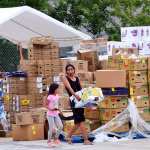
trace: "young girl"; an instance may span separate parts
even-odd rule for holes
[[[51,148],[51,146],[57,146],[55,145],[60,144],[60,142],[58,138],[62,129],[63,129],[63,125],[61,120],[59,116],[59,110],[58,108],[59,102],[58,89],[59,85],[55,83],[52,83],[49,88],[49,91],[45,106],[46,106],[47,110],[48,109],[47,113],[47,117],[49,126],[48,137],[48,144]]]

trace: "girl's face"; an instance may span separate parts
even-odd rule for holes
[[[69,66],[66,71],[67,75],[72,76],[75,74],[75,71],[73,67]]]
[[[55,95],[59,93],[59,89],[58,87],[55,91]]]

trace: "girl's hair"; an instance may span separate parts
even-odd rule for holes
[[[52,83],[49,88],[49,90],[48,95],[56,93],[55,92],[55,90],[60,86],[56,83]]]
[[[67,64],[65,68],[66,73],[68,71],[66,70],[70,67],[72,67],[75,71],[75,67],[71,64]]]

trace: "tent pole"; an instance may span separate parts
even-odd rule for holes
[[[20,65],[24,59],[22,51],[23,50],[21,44],[22,43],[18,43],[18,47],[20,59]]]

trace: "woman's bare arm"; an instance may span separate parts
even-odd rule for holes
[[[64,76],[61,77],[61,78],[64,85],[70,92],[71,94],[75,96],[79,101],[80,99],[81,98],[77,95],[76,95],[74,91],[71,87],[66,77]]]

